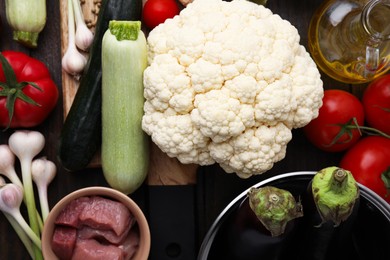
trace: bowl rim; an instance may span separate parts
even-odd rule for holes
[[[280,179],[292,177],[303,177],[314,176],[318,171],[296,171],[276,175],[261,181],[253,185],[246,189],[237,196],[230,202],[227,205],[218,215],[210,227],[203,240],[199,250],[198,260],[206,260],[205,256],[208,256],[210,250],[212,245],[213,244],[209,241],[213,241],[217,233],[218,228],[219,228],[223,221],[222,220],[227,217],[230,212],[234,210],[234,206],[236,203],[244,198],[252,187],[258,188],[267,184],[271,182],[276,181]],[[367,199],[390,221],[390,205],[382,198],[370,189],[363,185],[358,183],[361,195]]]
[[[78,189],[68,194],[59,200],[50,211],[48,216],[45,222],[49,220],[55,220],[61,211],[70,201],[83,196],[91,196],[96,195],[108,197],[118,201],[126,205],[134,216],[139,226],[140,238],[139,246],[133,259],[142,260],[147,259],[150,253],[151,239],[150,229],[144,213],[135,201],[125,194],[117,190],[108,187],[98,186],[92,186]],[[50,243],[43,243],[51,241],[54,229],[54,225],[50,227],[44,223],[43,228],[41,242],[42,240],[42,254],[49,254],[51,258],[53,253]],[[131,206],[131,210],[128,206],[127,205]]]

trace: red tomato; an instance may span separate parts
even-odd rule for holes
[[[346,91],[333,89],[324,91],[323,104],[319,111],[319,116],[303,128],[306,137],[317,147],[325,151],[334,152],[342,151],[347,149],[357,142],[361,136],[358,130],[354,129],[350,130],[351,137],[345,132],[333,145],[332,143],[341,130],[341,126],[336,124],[346,124],[352,120],[352,118],[356,118],[357,124],[362,126],[364,123],[364,110],[362,104],[357,97]]]
[[[379,136],[369,136],[362,139],[349,149],[343,157],[340,163],[341,168],[351,171],[356,181],[371,189],[388,202],[390,203],[390,195],[387,197],[387,189],[380,175],[386,171],[390,171],[390,139]]]
[[[390,75],[385,75],[375,80],[369,84],[365,91],[363,95],[362,102],[364,107],[366,119],[367,124],[372,127],[382,131],[390,135]]]
[[[178,5],[175,0],[147,0],[143,8],[142,16],[144,24],[150,29],[154,28],[158,25],[164,22],[167,18],[172,18],[180,12]]]
[[[42,122],[54,108],[57,102],[59,95],[57,87],[51,78],[48,68],[42,62],[27,55],[21,52],[11,51],[3,51],[3,55],[13,70],[13,73],[16,79],[12,86],[0,86],[0,127],[6,127],[17,128],[21,127],[26,128],[36,126]],[[9,83],[6,79],[3,67],[0,62],[0,83]],[[39,89],[27,83],[23,86],[22,82],[29,82],[34,83]],[[16,91],[16,96],[11,93],[20,87],[20,91]],[[7,100],[7,96],[15,98],[13,103],[12,98]],[[12,115],[12,120],[10,124],[10,115]],[[30,103],[24,99],[30,99]],[[13,114],[9,113],[13,108]],[[11,79],[8,74],[7,79]],[[5,93],[7,89],[7,87],[9,92]]]

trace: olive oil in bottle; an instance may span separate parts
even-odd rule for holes
[[[390,69],[390,0],[356,0],[352,1],[344,0],[325,0],[313,15],[309,28],[308,43],[309,50],[313,58],[321,70],[329,76],[339,81],[347,83],[363,83],[368,82],[385,73]]]

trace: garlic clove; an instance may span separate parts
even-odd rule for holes
[[[84,51],[87,51],[92,43],[94,35],[93,34],[87,27],[85,24],[81,24],[77,26],[76,30],[75,39],[75,43],[78,48]]]
[[[82,54],[74,47],[69,46],[69,47],[64,55],[62,59],[62,67],[67,73],[71,75],[76,76],[80,75],[84,68],[87,62],[87,58]]]

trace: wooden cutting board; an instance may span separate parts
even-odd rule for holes
[[[157,147],[152,142],[150,152],[150,161],[148,177],[147,181],[149,185],[184,185],[196,183],[196,173],[198,166],[193,164],[183,165],[175,158],[170,158]],[[63,69],[62,74],[62,84],[63,104],[64,118],[66,118],[78,88],[79,84],[78,80],[72,76],[68,74]],[[80,1],[86,23],[89,28],[94,31],[100,6],[101,0],[82,0]],[[68,45],[68,5],[66,0],[60,0],[61,26],[61,54],[64,55]],[[98,153],[90,164],[90,167],[101,167],[100,158],[100,154]],[[86,57],[89,53],[85,53]]]

